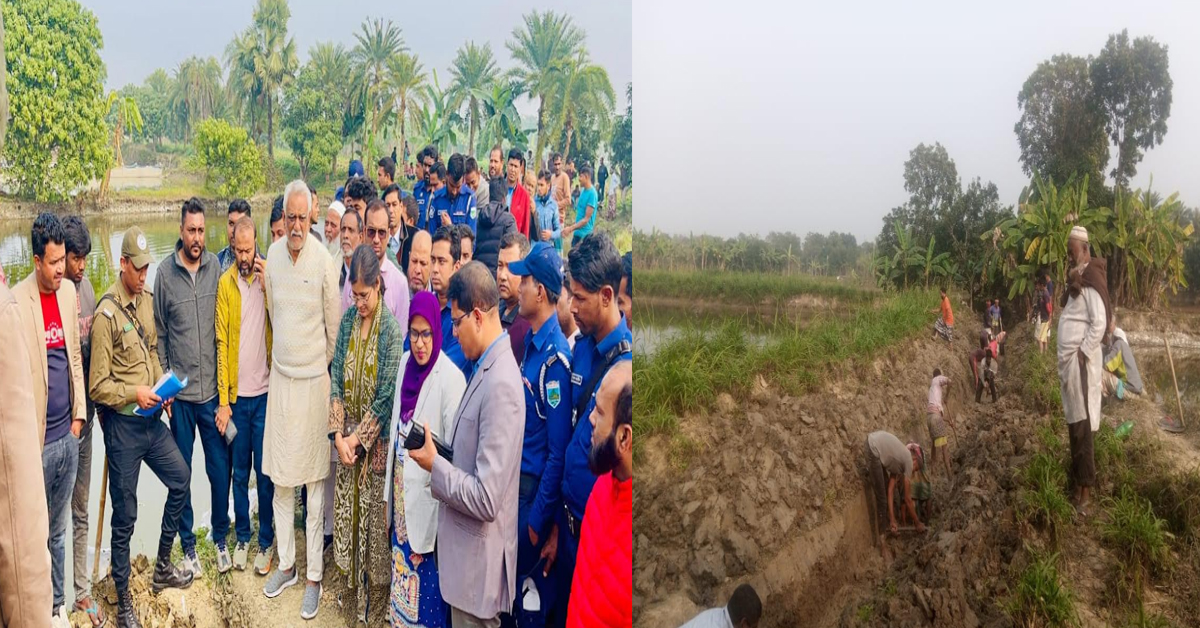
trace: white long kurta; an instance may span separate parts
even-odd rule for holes
[[[1079,296],[1071,297],[1061,312],[1058,330],[1058,366],[1065,419],[1069,425],[1086,419],[1090,421],[1092,432],[1099,429],[1101,414],[1101,403],[1102,339],[1107,324],[1104,304],[1098,292],[1091,288],[1084,287]],[[1084,390],[1078,359],[1081,350],[1086,358],[1087,390]]]
[[[340,317],[340,293],[338,289],[338,267],[320,242],[310,234],[296,261],[290,256],[285,237],[269,247],[266,264],[267,303],[273,326],[274,336],[263,448],[263,471],[277,486],[294,487],[324,479],[329,475],[330,447],[328,423],[330,385],[328,365],[332,359]]]

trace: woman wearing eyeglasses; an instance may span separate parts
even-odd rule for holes
[[[336,471],[334,546],[334,560],[343,573],[347,573],[351,591],[356,591],[356,600],[343,600],[343,608],[354,610],[356,618],[365,618],[369,610],[370,592],[375,591],[377,601],[383,601],[391,576],[391,553],[388,545],[384,491],[388,444],[386,437],[392,415],[396,376],[403,339],[399,324],[387,308],[381,305],[384,291],[378,257],[369,245],[360,245],[352,255],[348,277],[354,307],[346,311],[341,320],[331,373],[330,431],[341,463]]]
[[[438,521],[438,503],[431,494],[430,475],[410,459],[404,440],[414,425],[428,423],[429,429],[444,441],[449,442],[458,405],[466,386],[464,375],[441,351],[442,337],[440,308],[436,295],[424,290],[414,296],[410,309],[408,329],[411,351],[403,357],[395,382],[396,396],[390,428],[389,446],[385,489],[393,565],[389,616],[393,626],[437,628],[445,625],[447,610],[441,596],[436,565],[433,559]]]

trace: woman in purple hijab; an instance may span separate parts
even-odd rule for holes
[[[439,504],[430,493],[430,475],[413,462],[402,444],[414,424],[428,423],[430,430],[446,442],[450,441],[458,406],[466,386],[464,375],[442,352],[441,308],[433,292],[424,291],[415,294],[411,302],[406,330],[412,350],[402,357],[396,380],[396,402],[393,409],[385,493],[393,558],[393,571],[390,595],[389,614],[393,626],[438,628],[446,625],[447,610],[441,596],[433,554],[436,538]]]

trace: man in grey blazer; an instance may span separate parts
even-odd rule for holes
[[[426,438],[424,448],[411,451],[412,458],[432,475],[432,495],[446,506],[440,509],[438,531],[438,566],[442,597],[451,606],[452,628],[499,627],[501,613],[512,609],[516,593],[518,489],[525,410],[521,376],[507,336],[503,331],[498,312],[499,290],[489,270],[481,263],[473,260],[453,275],[448,290],[453,327],[466,358],[474,364],[455,422],[455,427],[447,440],[453,451],[453,463],[437,454],[432,438]]]

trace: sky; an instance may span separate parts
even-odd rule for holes
[[[436,2],[336,2],[329,0],[288,0],[292,12],[288,30],[294,35],[300,62],[307,61],[309,49],[318,42],[336,41],[351,49],[356,43],[354,35],[366,17],[390,19],[400,28],[407,47],[418,55],[428,71],[435,68],[443,89],[450,81],[449,67],[459,47],[467,41],[489,42],[501,70],[514,66],[505,43],[530,9],[551,10],[569,15],[587,34],[586,44],[593,60],[606,68],[623,111],[625,86],[632,79],[632,11],[630,2],[543,0],[458,0],[452,4]],[[171,69],[190,56],[214,56],[223,62],[225,48],[231,39],[250,24],[255,3],[251,0],[207,0],[200,2],[149,0],[79,0],[97,16],[104,43],[101,56],[107,67],[107,89],[118,89],[130,83],[139,83],[157,68]],[[517,106],[522,116],[536,114],[536,106],[526,99]]]
[[[917,144],[940,142],[955,162],[964,185],[976,177],[996,183],[1003,204],[1014,204],[1029,178],[1022,172],[1014,126],[1018,119],[1017,93],[1037,64],[1057,54],[1098,55],[1110,35],[1127,27],[1131,38],[1147,35],[1168,46],[1174,97],[1164,143],[1147,152],[1131,185],[1145,187],[1153,174],[1154,189],[1167,194],[1178,191],[1187,206],[1200,206],[1200,37],[1200,4],[1126,1],[965,3],[961,2],[804,2],[639,0],[634,7],[633,53],[638,61],[634,159],[640,180],[654,183],[639,187],[635,224],[638,229],[700,234],[850,232],[861,240],[877,237],[885,214],[909,198],[903,187],[903,163]],[[1108,170],[1116,163],[1114,146]]]

